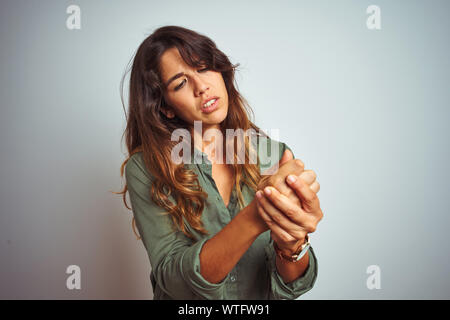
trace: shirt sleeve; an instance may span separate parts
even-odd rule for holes
[[[270,300],[295,299],[307,292],[313,287],[317,278],[318,270],[318,263],[312,246],[308,247],[309,261],[308,266],[305,272],[302,276],[291,282],[285,283],[281,276],[278,272],[276,266],[276,254],[273,245],[273,240],[271,239],[269,244],[265,248],[268,265],[268,269],[270,274],[270,288],[269,298]],[[295,157],[293,151],[285,143],[281,143],[280,152],[280,159],[285,150],[289,149]]]
[[[317,258],[316,257],[313,249],[311,246],[308,248],[309,260],[308,266],[305,272],[302,276],[291,282],[285,283],[281,276],[276,269],[276,254],[273,247],[273,240],[271,240],[269,245],[265,248],[267,257],[269,273],[270,273],[270,287],[269,300],[281,300],[285,299],[292,300],[297,298],[312,289],[317,278],[318,270]]]
[[[147,252],[156,282],[160,289],[172,298],[177,300],[214,299],[224,299],[226,278],[220,283],[211,283],[204,279],[200,273],[200,263],[199,254],[204,244],[210,237],[203,238],[196,242],[188,237],[178,229],[174,230],[172,227],[173,223],[170,217],[164,209],[153,202],[150,196],[152,177],[148,174],[141,157],[139,161],[134,154],[127,163],[125,171],[130,200],[137,227]],[[170,201],[174,201],[173,197],[169,196]]]

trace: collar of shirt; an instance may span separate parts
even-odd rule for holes
[[[204,176],[204,177],[210,184],[216,192],[217,198],[220,202],[224,202],[223,201],[220,194],[216,184],[212,176],[212,162],[208,158],[207,154],[194,147],[194,151],[191,155],[191,163],[186,165],[188,168],[196,171],[195,168],[197,168],[199,173]],[[232,191],[229,201],[228,206],[225,207],[226,209],[231,210],[236,206],[237,202],[237,197],[236,188],[234,185]],[[241,183],[241,189],[243,186],[242,181]]]
[[[191,155],[190,162],[187,166],[188,168],[193,169],[198,166],[199,169],[208,172],[211,176],[212,172],[212,163],[208,158],[207,154],[194,147],[194,151]]]

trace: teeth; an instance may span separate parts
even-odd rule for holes
[[[213,104],[216,100],[217,99],[213,99],[209,101],[205,104],[204,105],[203,107],[205,108],[208,107]]]

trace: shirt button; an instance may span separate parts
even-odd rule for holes
[[[235,282],[236,280],[235,276],[232,275],[230,278],[231,282]]]

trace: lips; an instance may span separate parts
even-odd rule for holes
[[[217,111],[219,99],[215,99],[215,100],[210,106],[206,107],[202,107],[201,110],[203,113],[207,113],[208,114],[215,111],[216,109]]]
[[[203,101],[201,105],[201,108],[203,108],[205,104],[206,103],[213,99],[220,99],[216,96],[212,96],[214,97],[211,97]]]

